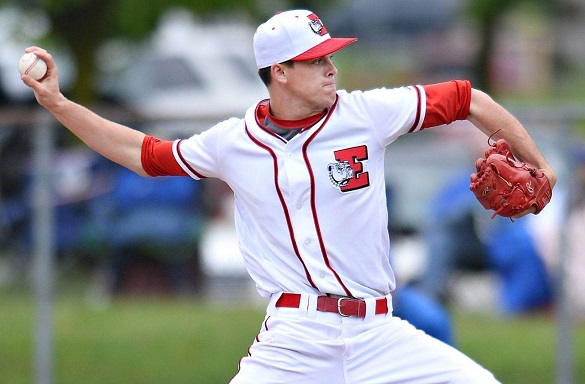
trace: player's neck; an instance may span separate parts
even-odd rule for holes
[[[287,129],[296,129],[308,127],[313,125],[323,117],[327,113],[326,109],[302,118],[298,119],[284,119],[277,117],[273,115],[270,106],[268,102],[266,110],[266,116],[275,124],[279,127]]]
[[[286,120],[290,121],[301,120],[320,113],[325,109],[327,109],[331,105],[312,103],[314,102],[309,102],[305,99],[295,97],[289,93],[281,93],[272,91],[270,94],[269,105],[271,117],[281,120]]]
[[[267,104],[260,105],[257,111],[258,116],[258,121],[265,122],[267,118],[273,123],[280,128],[287,129],[300,129],[312,126],[318,121],[327,113],[327,109],[320,111],[317,113],[298,119],[288,119],[276,117],[272,112],[270,105],[270,103],[265,103]]]

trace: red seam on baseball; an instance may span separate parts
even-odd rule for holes
[[[40,59],[37,55],[33,63],[25,70],[25,74],[28,75],[29,73],[38,62]]]

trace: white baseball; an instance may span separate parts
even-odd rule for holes
[[[33,53],[25,53],[21,58],[18,65],[19,71],[21,75],[27,74],[36,80],[43,78],[46,74],[47,68],[45,61],[38,57]]]

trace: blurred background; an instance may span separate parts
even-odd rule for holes
[[[258,297],[239,257],[232,219],[233,196],[225,184],[214,179],[195,182],[186,178],[140,178],[92,152],[36,105],[31,91],[21,83],[16,64],[28,45],[47,47],[57,61],[63,94],[104,116],[165,139],[187,137],[231,116],[238,116],[268,94],[256,73],[251,41],[256,26],[281,9],[306,8],[316,11],[332,36],[356,36],[359,42],[335,54],[339,88],[353,90],[467,79],[508,108],[525,126],[560,175],[552,203],[540,214],[517,221],[490,219],[468,190],[468,178],[488,141],[466,122],[400,138],[387,151],[389,230],[393,244],[391,259],[400,284],[395,296],[397,313],[427,332],[465,351],[507,383],[585,382],[585,183],[585,2],[579,0],[371,0],[271,1],[253,0],[139,2],[135,0],[0,0],[0,287],[0,383],[86,382],[90,376],[102,383],[185,382],[219,383],[228,381],[259,327],[265,303]]]

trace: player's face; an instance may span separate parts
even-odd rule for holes
[[[336,96],[336,85],[335,76],[337,73],[337,69],[332,61],[332,55],[305,61],[297,61],[292,68],[288,68],[287,81],[288,89],[292,96],[307,107],[312,108],[312,112],[319,113],[324,109],[329,107],[335,102]]]

